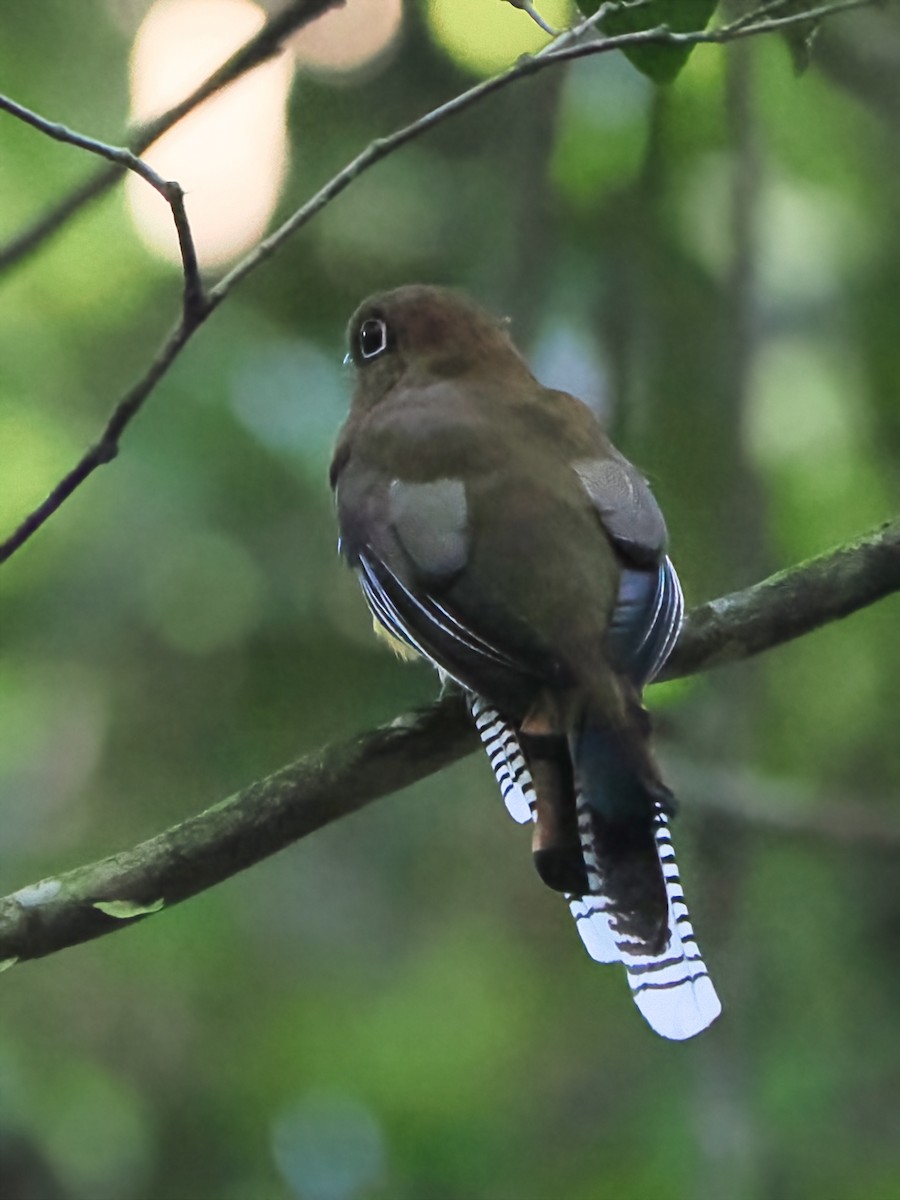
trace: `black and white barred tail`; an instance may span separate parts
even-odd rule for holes
[[[605,889],[596,849],[595,830],[589,806],[576,794],[579,832],[590,889],[586,895],[566,897],[589,956],[600,962],[622,962],[635,1003],[651,1027],[662,1036],[674,1040],[687,1040],[709,1026],[721,1012],[721,1005],[695,939],[681,885],[665,812],[658,805],[654,818],[654,836],[668,903],[668,940],[661,953],[646,955],[644,946],[619,929],[615,912]],[[521,824],[534,819],[536,808],[534,785],[514,728],[477,696],[469,696],[470,709],[510,814]]]

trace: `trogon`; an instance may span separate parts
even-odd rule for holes
[[[683,611],[682,591],[667,549],[666,523],[644,477],[613,447],[588,407],[570,395],[541,386],[511,340],[507,326],[455,291],[416,284],[373,296],[360,306],[349,324],[349,355],[357,375],[350,413],[337,441],[330,474],[338,513],[341,552],[357,574],[377,628],[402,656],[422,656],[463,690],[510,812],[519,822],[533,821],[533,859],[543,882],[566,896],[587,951],[597,961],[624,963],[635,1002],[651,1026],[665,1037],[685,1040],[709,1026],[721,1008],[693,934],[668,831],[674,801],[655,761],[641,689],[658,673],[676,643]]]

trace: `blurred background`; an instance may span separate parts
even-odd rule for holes
[[[430,671],[403,666],[376,645],[353,577],[338,564],[326,464],[349,398],[342,330],[366,293],[413,280],[458,285],[511,319],[541,379],[590,401],[660,496],[689,603],[720,595],[871,529],[900,503],[900,11],[846,14],[821,32],[813,67],[799,78],[781,40],[697,50],[673,86],[660,90],[618,54],[520,82],[377,164],[239,288],[192,341],[105,466],[3,570],[0,600],[0,882],[3,892],[134,844],[313,748],[371,726],[436,695]],[[541,886],[531,867],[528,833],[510,823],[481,755],[342,821],[220,887],[126,932],[5,972],[0,983],[0,1192],[9,1200],[634,1200],[648,1197],[887,1200],[900,1194],[900,886],[900,740],[897,736],[897,597],[754,661],[651,691],[664,760],[684,807],[675,832],[697,931],[726,1007],[720,1022],[695,1043],[667,1044],[634,1011],[623,974],[587,959],[564,904]],[[362,148],[547,40],[523,13],[497,0],[349,0],[148,156],[185,185],[205,269],[213,279]],[[96,437],[117,397],[144,369],[178,314],[180,280],[166,207],[139,181],[129,181],[81,213],[0,280],[0,535],[6,536]],[[247,0],[37,0],[0,11],[0,90],[46,116],[118,144],[129,121],[165,109],[253,32],[266,14]],[[97,167],[88,156],[0,115],[0,242],[6,242]],[[567,4],[546,0],[543,16],[565,25]]]

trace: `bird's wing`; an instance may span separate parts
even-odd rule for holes
[[[625,558],[640,566],[646,567],[656,565],[664,554],[668,538],[665,520],[648,484],[639,471],[607,442],[603,456],[577,460],[572,465],[609,536]]]
[[[673,565],[666,554],[667,532],[664,518],[645,478],[607,442],[603,455],[574,461],[573,467],[605,531],[621,556],[622,570],[619,592],[607,637],[615,666],[640,687],[656,677],[675,645],[683,614],[683,594]]]
[[[450,665],[456,661],[495,662],[505,657],[462,624],[435,596],[464,567],[468,554],[467,509],[464,485],[460,480],[447,478],[418,484],[386,479],[372,471],[344,472],[337,483],[337,500],[342,529],[341,550],[355,568],[366,600],[375,618],[392,636],[456,679]]]
[[[684,608],[683,594],[677,574],[671,561],[666,555],[655,570],[645,570],[627,566],[623,568],[617,600],[607,635],[612,662],[640,688],[651,681],[660,671],[674,648],[680,630]]]
[[[438,586],[444,585],[464,568],[469,557],[470,544],[468,504],[463,479],[447,477],[424,482],[410,482],[394,477],[386,487],[384,520],[399,541],[405,554],[414,568],[418,580]]]
[[[465,485],[460,479],[446,478],[421,483],[345,472],[339,481],[338,500],[342,531],[342,551],[356,569],[366,599],[375,618],[395,639],[419,653],[446,675],[470,689],[477,680],[479,689],[496,698],[526,697],[541,680],[554,679],[555,659],[531,641],[516,637],[515,620],[496,621],[486,630],[467,619],[449,597],[454,581],[465,572],[470,560],[470,526]]]
[[[657,806],[653,827],[657,855],[666,890],[668,911],[668,937],[660,953],[646,954],[644,946],[621,931],[614,905],[604,886],[603,869],[596,838],[595,815],[589,806],[578,796],[579,829],[590,888],[587,894],[566,898],[589,957],[601,963],[620,962],[625,966],[634,1001],[650,1026],[663,1037],[682,1041],[704,1030],[720,1013],[721,1005],[696,942],[681,885],[665,812]],[[534,819],[536,810],[534,784],[514,728],[501,715],[478,697],[470,696],[469,703],[476,727],[486,750],[510,814],[522,824]]]
[[[364,595],[374,616],[392,635],[431,662],[441,673],[469,690],[468,678],[479,678],[490,688],[489,680],[498,680],[497,687],[507,691],[511,680],[522,680],[531,674],[525,664],[483,639],[457,617],[451,609],[429,592],[409,587],[392,567],[371,548],[358,552],[358,572]]]

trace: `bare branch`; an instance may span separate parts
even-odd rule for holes
[[[116,147],[79,133],[57,122],[52,122],[5,96],[0,95],[0,108],[53,139],[85,150],[135,173],[151,185],[169,204],[179,242],[184,280],[183,313],[185,320],[189,321],[204,309],[205,300],[192,234],[185,209],[183,189],[178,182],[163,179],[150,165],[126,147]]]
[[[550,65],[588,54],[606,53],[636,45],[692,45],[704,42],[726,42],[851,9],[873,6],[882,0],[836,0],[832,4],[784,17],[741,24],[744,18],[717,30],[678,34],[663,28],[602,38],[584,45],[568,43],[591,29],[611,10],[605,5],[559,40],[567,43],[559,50],[552,44],[535,57],[525,58],[508,71],[478,84],[406,126],[370,144],[211,289],[203,304],[187,313],[161,349],[142,378],[118,401],[99,441],[85,452],[81,459],[41,503],[0,546],[0,565],[25,544],[96,468],[116,457],[120,436],[196,329],[239,283],[363,173],[403,145],[510,84]],[[187,100],[167,113],[136,141],[142,149],[192,107],[277,49],[284,34],[331,5],[336,0],[306,0],[305,4],[297,3],[268,23],[261,35],[251,41]]]
[[[61,506],[66,500],[98,467],[113,460],[117,454],[122,433],[141,408],[148,397],[168,370],[196,328],[203,323],[213,309],[206,302],[202,308],[195,308],[190,315],[186,313],[159,351],[142,378],[126,392],[117,403],[98,441],[88,449],[79,461],[55,487],[47,497],[0,546],[0,565],[30,539],[30,538]]]
[[[560,38],[567,43],[559,48],[553,42],[533,57],[525,56],[512,68],[477,84],[404,127],[371,143],[238,264],[211,290],[210,299],[215,306],[242,280],[368,169],[404,145],[512,83],[535,74],[547,67],[573,59],[607,53],[636,46],[655,45],[689,46],[704,43],[725,43],[745,37],[766,33],[811,19],[821,19],[833,13],[876,5],[883,0],[835,0],[831,5],[747,25],[743,18],[719,29],[689,33],[673,33],[664,27],[596,39],[585,43],[579,41],[581,36],[592,29],[610,10],[606,5]]]
[[[526,13],[542,31],[553,37],[557,36],[558,32],[551,27],[534,7],[529,0],[507,0],[512,6]]]
[[[468,98],[459,108],[443,113],[443,106],[436,110],[435,125],[446,115],[459,111],[491,92],[529,74],[552,61],[564,61],[569,57],[602,53],[637,45],[692,45],[701,42],[725,42],[743,36],[769,32],[813,19],[822,19],[843,10],[879,5],[885,0],[836,0],[831,4],[767,22],[760,20],[769,12],[786,4],[789,0],[770,0],[718,30],[673,34],[664,27],[600,39],[581,46],[572,46],[598,27],[609,13],[621,8],[641,8],[651,0],[606,0],[595,13],[569,30],[533,58],[525,58],[515,67],[464,94]],[[206,99],[279,51],[286,37],[344,0],[296,0],[270,21],[190,95],[156,119],[131,131],[125,142],[137,154],[142,154],[153,142]],[[117,168],[99,173],[74,190],[41,219],[0,249],[0,273],[17,263],[59,229],[87,203],[106,192],[120,178],[121,170]]]
[[[476,749],[477,740],[460,695],[452,693],[426,709],[399,717],[389,725],[326,748],[280,770],[205,811],[131,849],[30,886],[0,900],[0,961],[11,962],[39,957],[113,931],[207,889],[329,823],[351,813],[378,798],[424,778]],[[758,653],[861,608],[900,588],[900,517],[862,539],[783,572],[740,593],[710,602],[691,613],[679,640],[669,677],[689,674]]]
[[[161,136],[207,99],[246,73],[280,52],[286,38],[330,9],[342,4],[345,0],[294,0],[279,13],[269,18],[265,25],[188,96],[161,115],[130,130],[125,140],[130,150],[139,156]],[[117,163],[111,168],[101,170],[65,197],[46,214],[0,249],[0,273],[18,263],[56,232],[87,203],[102,195],[117,183],[128,163]]]
[[[666,45],[688,47],[703,44],[724,44],[744,38],[773,33],[811,22],[821,21],[846,11],[883,5],[886,0],[832,0],[834,2],[779,16],[766,16],[765,14],[781,7],[781,3],[767,3],[730,23],[713,29],[683,33],[671,31],[665,26],[607,38],[603,37],[586,43],[554,49],[551,45],[538,59],[541,66],[587,57],[613,49],[651,45]],[[596,15],[585,26],[597,20]]]

